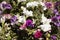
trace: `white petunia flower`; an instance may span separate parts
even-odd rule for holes
[[[22,6],[21,8],[23,11],[24,15],[29,16],[33,16],[33,12],[32,11],[28,11],[25,7]]]
[[[24,23],[26,21],[25,16],[19,16],[18,18],[18,22]]]
[[[41,22],[44,24],[37,27],[40,28],[45,32],[49,31],[50,29],[51,31],[51,25],[49,24],[51,21],[51,19],[47,19],[44,15],[43,13],[42,15],[41,19],[42,18]]]
[[[33,13],[32,11],[24,10],[23,13],[27,16],[33,16],[32,12]]]
[[[44,15],[43,13],[41,19],[42,19],[41,22],[45,23],[47,19]]]
[[[51,19],[47,19],[44,15],[43,13],[41,18],[43,19],[40,21],[44,23],[42,24],[49,23],[51,22]]]
[[[49,24],[42,24],[44,25],[40,25],[40,28],[45,32],[49,31],[50,29],[51,31],[51,25]]]
[[[29,7],[39,6],[37,5],[40,4],[36,1],[32,2],[28,2],[26,6]]]
[[[17,3],[22,2],[27,0],[16,0],[19,2]]]

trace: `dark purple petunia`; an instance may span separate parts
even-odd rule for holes
[[[53,18],[52,16],[52,21],[55,22],[57,21],[57,17],[55,15]]]
[[[9,4],[2,4],[3,8],[7,9],[11,9],[13,7]]]
[[[11,23],[15,22],[17,19],[16,15],[15,17],[14,15],[11,19]]]
[[[52,21],[55,25],[59,27],[60,25],[60,15],[55,15],[57,16],[52,17]]]
[[[29,19],[27,20],[26,21],[26,26],[34,27],[33,22],[33,21]]]
[[[55,3],[55,7],[56,6],[60,5],[60,1],[58,1]]]
[[[59,10],[58,9],[59,4],[60,6],[60,1],[56,1],[58,2],[55,2],[55,9]]]
[[[56,40],[57,40],[57,36],[55,35],[51,35],[51,39]]]

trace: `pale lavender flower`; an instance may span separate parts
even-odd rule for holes
[[[54,8],[53,13],[57,15],[59,14],[56,8],[55,10]]]
[[[17,18],[18,17],[14,16],[11,18],[11,23],[12,23],[16,22]]]
[[[57,40],[57,36],[55,35],[51,35],[51,39],[53,40]]]

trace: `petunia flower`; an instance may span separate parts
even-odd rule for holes
[[[53,12],[56,16],[57,15],[59,14],[56,8],[55,10],[54,8]]]
[[[40,29],[38,29],[34,32],[33,36],[34,34],[34,38],[41,38],[42,36],[42,31],[41,33]]]
[[[4,2],[0,3],[1,6],[0,7],[2,10],[7,9],[11,9],[13,7],[5,1],[2,1]]]
[[[33,16],[33,12],[32,11],[24,10],[23,9],[23,13],[27,16]]]
[[[11,9],[13,7],[9,4],[2,4],[3,8],[7,9]]]
[[[45,33],[46,32],[51,30],[51,24],[50,26],[51,19],[47,19],[44,15],[43,13],[41,18],[43,19],[41,21],[43,24],[37,27],[41,28],[41,31],[42,29]]]
[[[40,25],[41,31],[42,29],[45,33],[46,32],[51,30],[51,25],[49,24],[42,24],[44,25]]]
[[[55,15],[57,16],[54,16],[51,18],[52,22],[53,23],[57,26],[59,27],[60,25],[60,15]]]
[[[41,21],[43,24],[48,23],[48,25],[51,21],[51,19],[47,19],[44,15],[45,14],[42,14]]]
[[[26,6],[29,7],[33,7],[38,6],[39,3],[36,1],[32,1],[34,2],[28,2]]]
[[[58,11],[58,6],[60,5],[60,1],[56,1],[54,4],[56,10],[57,9]]]
[[[26,21],[26,26],[33,27],[34,27],[33,21],[29,19],[27,20]]]
[[[18,22],[23,23],[27,20],[26,19],[25,16],[19,16],[18,18]]]
[[[57,36],[55,35],[51,35],[51,39],[53,40],[57,40]]]
[[[21,26],[19,29],[21,30],[25,30],[27,28],[26,23],[26,22],[22,25]]]
[[[4,15],[6,19],[11,19],[12,15],[11,17],[11,14],[4,14],[3,17]]]
[[[12,23],[16,22],[17,18],[18,17],[14,16],[11,18],[11,23]]]
[[[47,8],[51,8],[52,6],[52,2],[46,2],[45,4]]]
[[[19,2],[17,3],[22,2],[27,1],[25,0],[17,0]]]
[[[59,6],[60,5],[60,1],[56,1],[58,2],[55,2],[55,7]]]
[[[30,10],[29,12],[25,7],[21,6],[22,11],[23,9],[23,14],[27,16],[33,16],[33,11]]]

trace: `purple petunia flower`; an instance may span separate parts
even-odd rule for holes
[[[55,25],[59,27],[60,25],[60,15],[55,15],[57,16],[52,17],[52,21]]]
[[[9,4],[2,4],[3,6],[3,8],[7,9],[11,9],[13,7]]]
[[[15,17],[14,15],[11,19],[11,23],[14,23],[17,19],[16,15]]]
[[[33,21],[29,19],[27,20],[26,21],[26,26],[34,27]]]
[[[55,7],[56,6],[60,5],[60,1],[58,1],[55,3]]]
[[[2,10],[5,9],[11,9],[13,7],[11,5],[4,1],[1,3],[0,2],[0,7]]]
[[[45,4],[47,8],[51,8],[52,7],[52,3],[50,2],[46,2]]]
[[[57,36],[55,35],[51,35],[51,39],[56,40],[57,40]]]
[[[60,6],[60,1],[56,1],[58,2],[55,2],[54,7],[55,5],[55,9],[59,10],[58,9],[59,4]]]
[[[52,21],[55,22],[57,21],[57,17],[55,15],[53,18],[52,16]]]
[[[54,8],[53,13],[57,15],[59,14],[56,8],[55,10]]]

